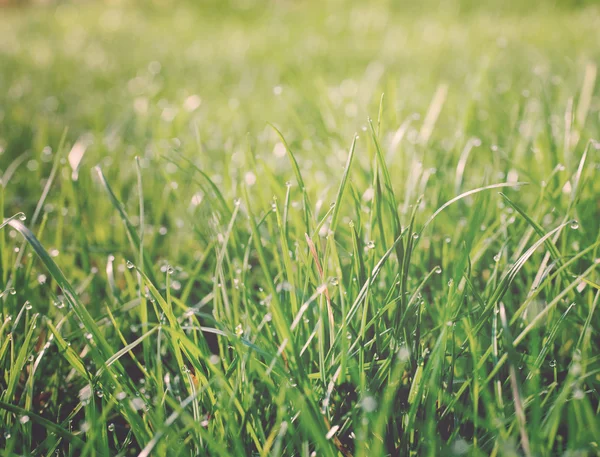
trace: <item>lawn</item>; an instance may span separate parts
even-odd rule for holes
[[[250,456],[347,457],[471,455],[476,456],[600,456],[600,155],[600,6],[593,1],[409,1],[215,0],[176,2],[97,1],[0,6],[0,456]]]

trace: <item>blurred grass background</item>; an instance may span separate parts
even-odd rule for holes
[[[480,134],[482,122],[491,142],[504,143],[512,132],[506,128],[528,97],[563,109],[573,87],[581,87],[587,63],[599,61],[600,22],[597,1],[478,2],[462,0],[443,2],[357,2],[259,1],[152,2],[73,2],[35,6],[28,4],[0,9],[0,23],[3,38],[0,42],[0,146],[4,163],[31,149],[33,156],[50,144],[56,144],[66,125],[72,142],[84,134],[98,158],[121,148],[132,156],[154,146],[157,131],[161,137],[193,138],[195,126],[200,126],[207,153],[217,156],[250,131],[255,136],[270,121],[286,128],[294,141],[301,138],[322,148],[326,141],[346,138],[363,126],[367,115],[375,116],[380,94],[386,92],[386,114],[394,126],[413,113],[423,114],[440,84],[448,84],[447,99],[436,130],[441,138],[454,130]],[[46,173],[43,162],[31,175],[38,178]],[[313,157],[314,161],[327,160],[328,153]],[[20,196],[35,199],[35,191]],[[597,109],[598,99],[594,96],[592,109]]]

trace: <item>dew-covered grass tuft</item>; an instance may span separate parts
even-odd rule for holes
[[[593,1],[474,2],[308,1],[138,2],[126,0],[0,6],[0,456],[250,456],[345,457],[469,455],[478,456],[600,456],[600,313],[600,146],[600,9]]]

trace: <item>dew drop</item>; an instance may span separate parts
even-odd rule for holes
[[[10,295],[14,295],[16,294],[16,290],[14,288],[10,288],[9,291]]]
[[[26,220],[26,215],[23,213],[18,213],[18,216],[19,220],[24,221]]]
[[[410,358],[410,350],[404,345],[400,347],[400,349],[398,351],[398,359],[403,362],[405,362],[409,360]]]
[[[28,423],[30,419],[28,415],[24,415],[19,418],[19,422],[22,424],[24,424]]]
[[[132,269],[134,268],[134,264],[130,261],[128,260],[126,263],[126,265],[128,269]]]
[[[24,306],[26,310],[31,310],[32,308],[32,306],[30,302],[28,301],[26,301]]]
[[[499,254],[496,254],[493,258],[495,262],[498,262],[499,261],[501,257],[501,253],[497,253]]]
[[[104,395],[103,391],[101,389],[97,389],[95,393],[98,398],[102,398]]]
[[[418,239],[419,238],[419,234],[415,232],[412,234],[412,238],[414,239]]]
[[[575,220],[571,222],[570,227],[571,229],[575,230],[579,229],[579,225],[578,221]]]
[[[377,408],[377,402],[375,398],[371,396],[367,396],[362,400],[361,405],[364,410],[369,413],[375,411]]]
[[[442,268],[440,266],[436,266],[434,270],[434,273],[439,274],[443,273],[442,272]]]
[[[575,389],[573,395],[573,399],[578,400],[582,400],[584,397],[585,399],[585,393],[584,391],[580,389]]]
[[[114,423],[110,423],[108,426],[108,430],[110,431],[114,431],[115,430],[115,426]]]
[[[557,364],[556,360],[552,360],[552,362],[551,360],[549,364],[551,368],[552,366],[553,368],[557,366]]]
[[[375,242],[371,240],[367,244],[367,249],[374,249],[375,247]]]
[[[134,397],[130,402],[130,405],[137,411],[144,409],[145,409],[146,406],[144,400],[138,397]]]

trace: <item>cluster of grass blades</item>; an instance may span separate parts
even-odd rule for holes
[[[139,49],[143,57],[120,53],[120,39],[136,35],[148,37],[165,24],[161,14],[125,3],[109,11],[64,6],[54,15],[56,59],[81,78],[57,71],[42,79],[46,54],[16,58],[17,38],[24,37],[44,49],[28,25],[42,22],[43,12],[6,26],[8,37],[0,51],[14,67],[0,69],[0,82],[11,82],[5,101],[11,109],[0,115],[0,456],[262,456],[332,457],[469,455],[484,456],[600,455],[600,316],[599,163],[600,128],[595,64],[587,62],[563,69],[564,59],[541,59],[553,71],[529,67],[537,52],[504,44],[492,31],[539,45],[539,35],[562,47],[547,30],[564,23],[581,27],[564,36],[595,57],[598,51],[578,34],[600,38],[596,10],[544,17],[525,32],[509,17],[494,19],[471,10],[467,16],[405,18],[386,2],[347,8],[279,5],[260,15],[258,6],[224,14],[215,6],[199,32],[192,7],[173,12],[175,36]],[[473,37],[498,45],[491,63],[465,64],[464,73],[435,50],[437,46],[459,59],[468,38],[467,54],[489,55],[488,48],[478,48]],[[207,92],[205,100],[182,89],[197,56],[212,63],[197,73]],[[198,33],[222,39],[226,52],[190,45],[175,59],[172,49]],[[25,117],[21,105],[40,103],[45,110],[63,95],[77,101],[53,111],[57,118]],[[396,75],[402,63],[396,55],[431,71],[420,80]],[[70,26],[76,17],[107,38],[97,42]],[[423,51],[397,50],[382,38],[424,45]],[[83,51],[71,33],[91,40]],[[401,101],[407,86],[415,89],[415,98]],[[460,90],[460,79],[469,80],[469,96]],[[121,13],[131,29],[114,26]],[[434,41],[443,28],[450,44]],[[421,41],[415,37],[424,26],[431,34]],[[215,16],[225,25],[221,31],[210,25]],[[273,88],[270,71],[285,82]],[[264,75],[250,69],[256,63],[265,64]],[[286,71],[268,70],[269,58]],[[271,13],[290,30],[265,19]],[[267,92],[282,104],[264,103]],[[387,24],[388,15],[407,29]],[[123,81],[124,93],[111,86]]]
[[[447,452],[504,455],[549,453],[570,441],[593,448],[598,431],[595,383],[598,373],[594,344],[594,313],[600,293],[594,279],[598,239],[569,257],[561,253],[561,241],[580,228],[567,207],[563,222],[548,231],[498,188],[516,196],[527,183],[511,182],[487,185],[461,193],[427,216],[418,199],[404,224],[398,216],[396,198],[376,129],[371,122],[371,137],[361,152],[372,154],[372,197],[348,224],[339,224],[340,210],[357,190],[351,178],[358,137],[353,139],[342,178],[330,208],[319,211],[311,202],[292,149],[284,142],[298,182],[270,188],[276,196],[268,208],[256,209],[255,186],[244,186],[244,196],[219,213],[224,231],[215,235],[203,259],[187,279],[186,286],[210,273],[212,286],[194,306],[189,303],[194,288],[171,286],[181,272],[168,265],[158,272],[143,247],[143,237],[99,168],[100,184],[122,222],[130,246],[122,248],[127,268],[115,274],[112,254],[106,262],[106,275],[96,274],[75,288],[19,213],[5,220],[1,229],[12,228],[26,240],[19,253],[32,249],[40,263],[29,256],[3,271],[10,287],[3,294],[0,361],[5,368],[1,401],[5,453],[26,451],[75,455],[126,455],[132,448],[141,455],[313,455],[374,455]],[[14,317],[8,310],[26,295],[40,270],[49,276],[44,286],[56,290],[54,307],[34,311],[28,300]],[[435,236],[436,216],[454,211],[467,200],[470,219],[447,240]],[[511,219],[493,221],[481,239],[481,215],[493,200],[505,204]],[[79,298],[92,281],[104,284],[107,296],[95,314]],[[572,203],[582,189],[591,141],[572,176]],[[143,175],[138,167],[139,221],[144,218]],[[521,271],[537,257],[539,272],[534,281]],[[57,372],[48,379],[37,374],[51,363]],[[565,414],[578,425],[564,436]],[[524,298],[522,302],[505,300],[507,292]],[[487,268],[493,245],[502,247]],[[487,269],[485,283],[474,274],[483,267]],[[304,203],[294,212],[290,202],[299,198]],[[4,257],[5,266],[16,259]]]

